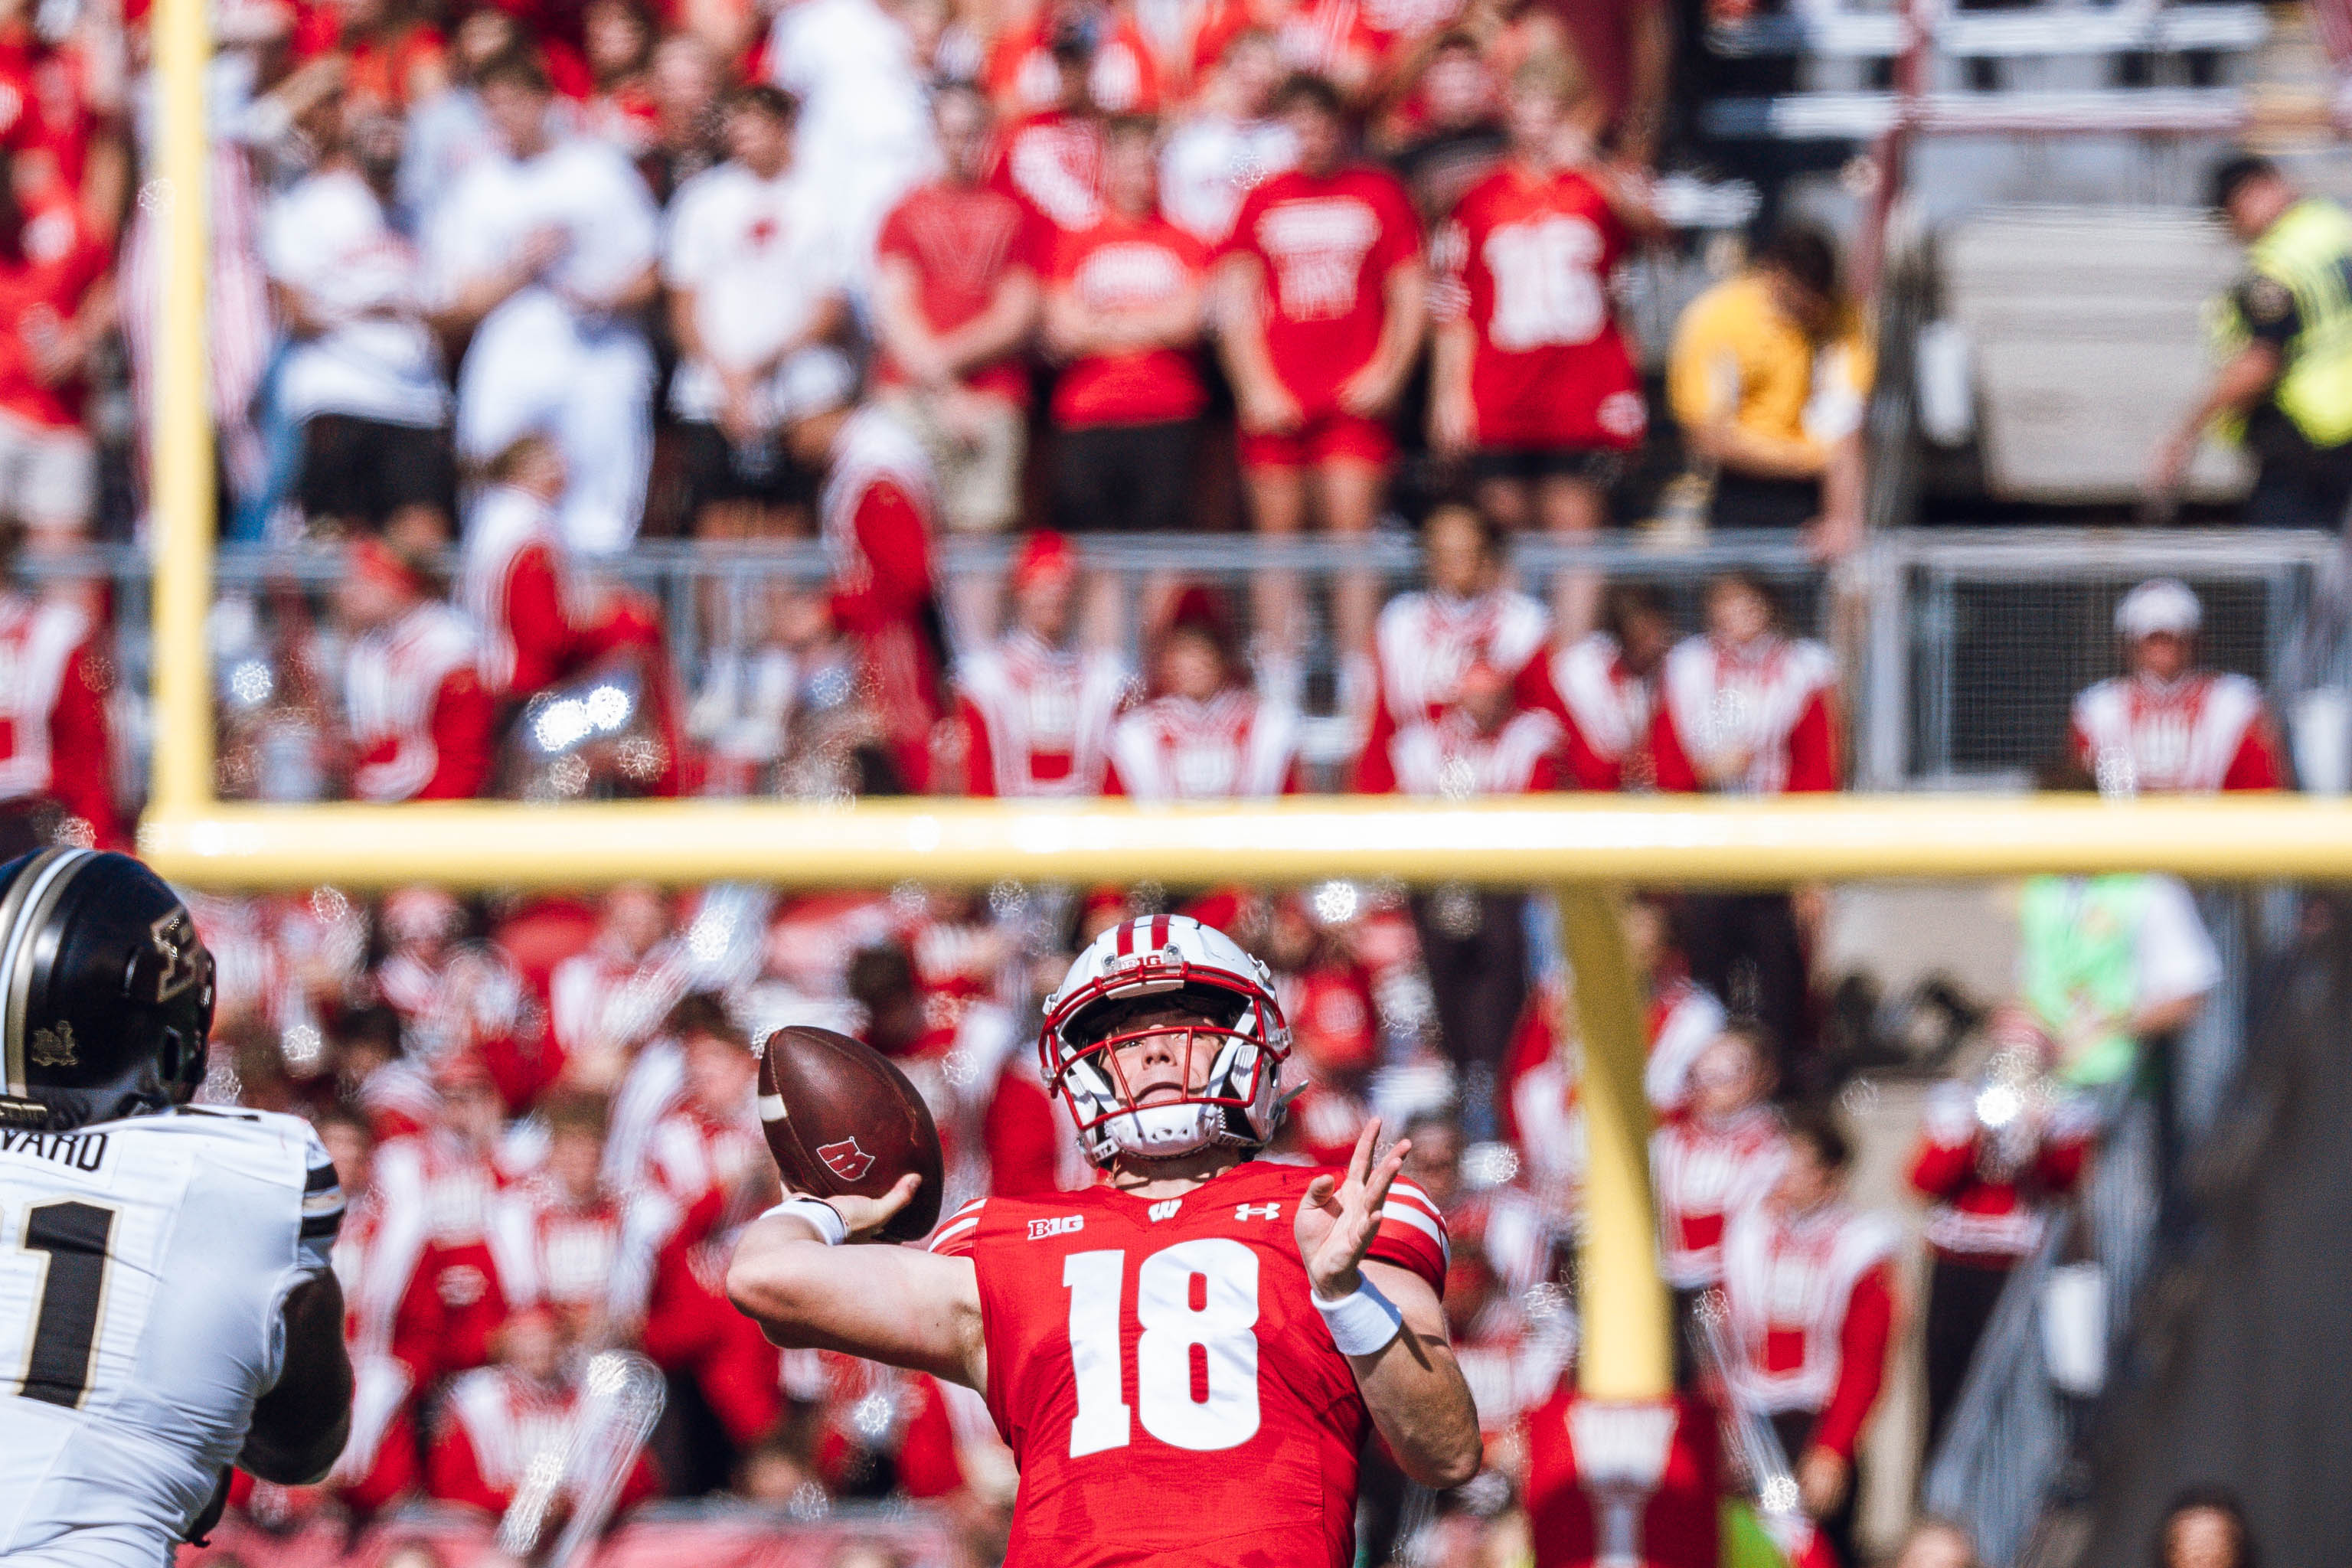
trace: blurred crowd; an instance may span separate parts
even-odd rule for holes
[[[311,544],[328,582],[226,600],[213,618],[224,795],[273,801],[721,795],[1254,799],[1324,787],[1454,800],[1556,790],[1764,794],[1841,788],[1840,662],[1759,576],[1720,574],[1689,627],[1658,595],[1582,570],[1523,583],[1508,563],[1514,533],[1592,536],[1635,508],[1627,471],[1664,445],[1681,503],[1714,526],[1797,530],[1832,561],[1860,541],[1872,346],[1830,236],[1777,222],[1645,353],[1619,309],[1624,263],[1669,232],[1654,185],[1684,18],[1662,0],[227,0],[213,8],[209,368],[229,536]],[[338,1257],[361,1375],[352,1445],[321,1489],[241,1488],[225,1551],[331,1539],[422,1497],[494,1517],[579,1397],[583,1352],[628,1347],[665,1373],[670,1410],[623,1500],[726,1493],[810,1521],[862,1500],[935,1502],[970,1561],[1000,1547],[1013,1475],[979,1400],[921,1377],[766,1343],[719,1289],[731,1234],[774,1196],[751,1102],[757,1041],[792,1022],[846,1028],[898,1060],[926,1094],[948,1145],[949,1204],[1087,1178],[1033,1048],[1037,1002],[1094,932],[1133,913],[1182,907],[1268,959],[1297,1040],[1281,1158],[1335,1158],[1374,1112],[1413,1139],[1412,1173],[1453,1226],[1447,1307],[1490,1439],[1490,1474],[1443,1500],[1375,1484],[1373,1561],[1452,1562],[1593,1528],[1538,1417],[1566,1397],[1582,1169],[1575,999],[1539,897],[1334,882],[1309,889],[903,889],[791,898],[747,886],[463,902],[434,889],[191,900],[223,974],[211,1098],[313,1114],[352,1200]],[[1828,1110],[1850,1070],[1823,1029],[1818,900],[1773,893],[1654,896],[1631,920],[1655,994],[1649,1073],[1662,1238],[1693,1390],[1796,1485],[1801,1547],[1852,1563],[1856,1459],[1906,1310],[1925,1311],[1930,1431],[1946,1426],[2000,1287],[2095,1153],[2097,1091],[2160,1061],[2219,971],[2179,884],[2116,877],[2032,884],[2016,996],[1931,1106],[1910,1175],[1932,1212],[1927,1299],[1903,1303],[1893,1220],[1846,1200],[1851,1129]],[[142,0],[0,5],[0,503],[32,556],[128,529],[145,505],[135,450],[152,389],[167,210]],[[104,590],[56,583],[0,592],[0,847],[129,841],[131,738]],[[2082,693],[2049,783],[2118,793],[2279,788],[2287,772],[2257,688],[2199,664],[2199,601],[2168,579],[2138,587],[2116,615],[2120,673]],[[1422,582],[1384,600],[1373,571],[1260,572],[1241,593],[1167,578],[1127,604],[1088,568],[1089,538],[1126,531],[1367,535],[1393,511],[1418,521]],[[620,583],[635,542],[665,534],[730,545],[815,535],[832,565],[822,586],[764,580],[737,642],[680,668],[671,607]],[[1307,757],[1308,648],[1325,622],[1341,744]],[[940,574],[943,539],[1005,535],[1003,571]],[[1932,1529],[1906,1563],[1967,1562]]]

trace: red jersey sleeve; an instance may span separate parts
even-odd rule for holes
[[[106,667],[94,645],[86,644],[68,660],[50,721],[51,794],[68,812],[89,823],[97,847],[102,849],[126,847],[113,796],[110,762],[110,732],[105,700]]]
[[[977,1233],[987,1198],[971,1200],[952,1214],[939,1226],[927,1245],[926,1250],[938,1255],[955,1257],[970,1257],[973,1255]]]
[[[428,800],[471,799],[480,795],[489,777],[493,758],[494,703],[475,669],[462,667],[445,677],[437,691],[430,722],[436,757],[436,772],[415,798]]]
[[[1353,783],[1354,793],[1369,795],[1397,794],[1397,784],[1391,748],[1396,733],[1392,721],[1383,723],[1387,710],[1383,708],[1375,719],[1371,734],[1358,760]]]
[[[537,692],[559,679],[571,658],[572,632],[565,612],[553,566],[543,550],[531,548],[520,552],[509,573],[504,606],[507,630],[514,648],[513,689],[520,694]]]
[[[426,1490],[434,1500],[468,1505],[497,1515],[511,1501],[509,1495],[493,1489],[484,1478],[473,1446],[462,1422],[453,1414],[448,1415],[431,1447],[426,1464]]]
[[[1909,1174],[1912,1186],[1924,1196],[1933,1199],[1948,1199],[1958,1194],[1974,1167],[1973,1140],[1948,1142],[1931,1132],[1924,1138]]]
[[[1669,705],[1661,700],[1652,721],[1652,745],[1655,787],[1662,793],[1699,793],[1702,786],[1672,719]]]
[[[1267,204],[1266,190],[1277,181],[1263,181],[1245,195],[1236,212],[1232,227],[1212,255],[1213,263],[1234,256],[1250,256],[1263,261],[1263,253],[1255,241],[1255,226]]]
[[[2249,723],[2221,784],[2224,791],[2270,790],[2281,788],[2284,782],[2284,772],[2279,763],[2274,731],[2266,710]]]
[[[977,706],[967,698],[960,696],[957,700],[957,720],[963,740],[965,781],[963,793],[968,796],[988,798],[996,795],[992,746],[985,720]]]
[[[1402,183],[1385,171],[1374,172],[1372,204],[1381,217],[1381,232],[1372,249],[1371,265],[1382,279],[1401,265],[1421,258],[1424,242],[1420,219]]]
[[[1864,1275],[1853,1289],[1840,1333],[1840,1365],[1835,1387],[1816,1425],[1811,1442],[1844,1458],[1852,1458],[1864,1426],[1884,1383],[1894,1316],[1890,1264],[1883,1263]]]
[[[875,247],[877,259],[887,258],[901,259],[919,268],[919,257],[907,216],[908,202],[903,199],[892,208],[877,233]]]
[[[1837,726],[1831,694],[1825,689],[1815,693],[1790,734],[1790,752],[1786,793],[1831,793],[1840,788]],[[1661,760],[1661,788],[1664,769]]]
[[[883,479],[868,486],[855,509],[853,526],[865,569],[852,584],[835,586],[829,605],[835,623],[845,630],[868,635],[894,623],[910,619],[931,593],[928,539],[919,510],[898,485]]]
[[[1405,1268],[1421,1277],[1442,1297],[1451,1252],[1444,1218],[1433,1201],[1417,1185],[1401,1179],[1392,1184],[1382,1208],[1381,1223],[1366,1256],[1367,1259]]]

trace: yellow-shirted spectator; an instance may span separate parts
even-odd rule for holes
[[[1762,247],[1748,269],[1694,300],[1677,324],[1668,371],[1668,401],[1695,459],[1716,469],[1710,519],[1715,528],[1809,528],[1822,554],[1840,556],[1860,541],[1863,522],[1864,466],[1862,430],[1874,361],[1856,309],[1843,293],[1833,243],[1817,228],[1792,225]]]

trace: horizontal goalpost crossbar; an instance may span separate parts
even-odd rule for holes
[[[1453,803],[1339,796],[1208,806],[878,798],[835,805],[771,801],[625,802],[539,805],[512,803],[286,806],[220,803],[152,812],[140,826],[141,850],[167,877],[197,887],[250,889],[330,882],[365,889],[424,881],[460,888],[581,888],[641,879],[677,886],[732,879],[802,887],[998,881],[1156,882],[1180,887],[1345,878],[1514,886],[1595,881],[1764,887],[1819,879],[2006,878],[2039,872],[2167,871],[2207,880],[2352,879],[2352,803],[2284,795],[2104,801],[2093,796],[1815,795],[1767,798],[1556,795]]]

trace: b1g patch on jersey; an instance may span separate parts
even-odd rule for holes
[[[1084,1215],[1068,1215],[1044,1218],[1032,1219],[1027,1222],[1027,1239],[1034,1241],[1081,1231],[1084,1226]]]

